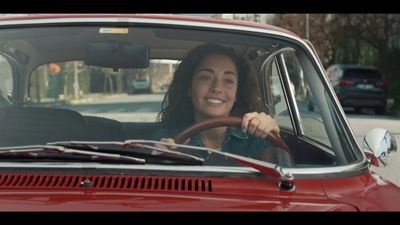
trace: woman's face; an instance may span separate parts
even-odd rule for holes
[[[236,66],[230,57],[216,54],[214,55],[210,55],[205,58],[196,70],[191,83],[191,87],[188,94],[192,99],[196,122],[198,122],[210,118],[224,116],[228,116],[236,99],[236,95],[238,83],[238,74]]]

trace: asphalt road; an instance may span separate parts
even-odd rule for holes
[[[76,101],[72,105],[60,106],[62,107],[77,111],[85,115],[105,117],[117,120],[123,122],[154,122],[161,109],[161,105],[164,95],[165,94],[144,94],[134,95],[118,94],[120,95],[100,96],[95,95]]]

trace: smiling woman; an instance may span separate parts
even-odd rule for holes
[[[0,18],[0,210],[61,211],[70,209],[91,211],[136,210],[178,211],[251,210],[400,210],[400,190],[391,183],[386,183],[369,169],[380,159],[396,149],[396,143],[390,140],[382,144],[382,139],[393,140],[385,130],[371,133],[366,140],[367,145],[360,149],[337,99],[325,76],[318,57],[310,44],[288,31],[268,25],[239,23],[230,21],[162,15],[30,15],[22,18]]]
[[[191,138],[187,144],[212,148],[260,159],[270,161],[265,151],[268,151],[267,144],[264,139],[271,133],[279,134],[279,128],[276,121],[266,114],[261,103],[255,77],[250,72],[248,63],[232,49],[213,44],[205,44],[195,48],[185,57],[178,67],[170,88],[164,100],[165,107],[160,114],[161,124],[165,127],[155,136],[168,143],[174,143],[173,137],[185,127],[213,118],[233,115],[243,117],[241,126],[242,130],[224,127],[213,128]],[[175,115],[185,108],[185,118],[178,119]]]

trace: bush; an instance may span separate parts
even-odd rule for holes
[[[394,102],[391,110],[392,111],[394,115],[399,116],[400,116],[400,95],[399,95],[394,98]]]

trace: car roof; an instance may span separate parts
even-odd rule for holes
[[[43,38],[35,38],[36,34],[29,36],[34,30],[28,29],[19,35],[25,40],[29,40],[29,46],[26,42],[22,43],[16,40],[12,43],[8,43],[9,47],[16,46],[20,49],[31,54],[36,54],[36,61],[32,63],[29,67],[33,67],[47,63],[75,60],[82,58],[83,51],[81,51],[83,42],[78,35],[74,40],[68,28],[70,26],[61,26],[64,24],[87,24],[92,23],[95,25],[120,22],[124,24],[132,25],[143,22],[149,24],[162,24],[156,27],[161,29],[163,24],[179,25],[186,26],[195,26],[226,29],[233,29],[241,31],[241,29],[250,31],[272,33],[299,41],[302,39],[289,31],[271,25],[236,21],[230,20],[177,15],[153,14],[30,14],[25,15],[5,16],[0,18],[0,26],[10,27],[19,26],[25,27],[24,25],[39,27],[38,24],[50,25],[50,34]],[[153,44],[150,53],[152,59],[168,59],[179,60],[186,55],[189,50],[193,47],[193,43],[187,43],[169,38],[163,38],[164,42],[157,36],[149,32],[142,35],[144,36],[135,36],[135,38],[158,44]],[[68,35],[63,35],[62,31],[53,32],[53,23],[57,28],[62,27]],[[242,53],[252,50],[235,46],[236,50]],[[87,32],[88,37],[93,34],[84,28],[88,26],[81,26],[82,32]],[[58,36],[56,41],[51,41],[52,35]],[[179,47],[172,53],[170,49],[179,46]],[[122,38],[130,38],[130,36],[126,35]],[[39,35],[45,35],[44,31]],[[59,51],[53,51],[56,47]],[[16,30],[11,32],[20,32]],[[134,35],[133,32],[129,35]]]
[[[170,14],[19,14],[21,15],[10,16],[6,16],[0,17],[0,21],[15,21],[30,20],[53,19],[57,19],[80,18],[82,19],[87,18],[87,19],[94,18],[135,18],[150,19],[171,20],[193,22],[202,22],[218,24],[223,25],[234,25],[238,26],[258,28],[276,31],[284,33],[288,35],[295,36],[296,38],[300,38],[297,34],[285,29],[275,26],[269,24],[265,24],[246,21],[230,20],[219,18],[214,18],[193,16]]]

